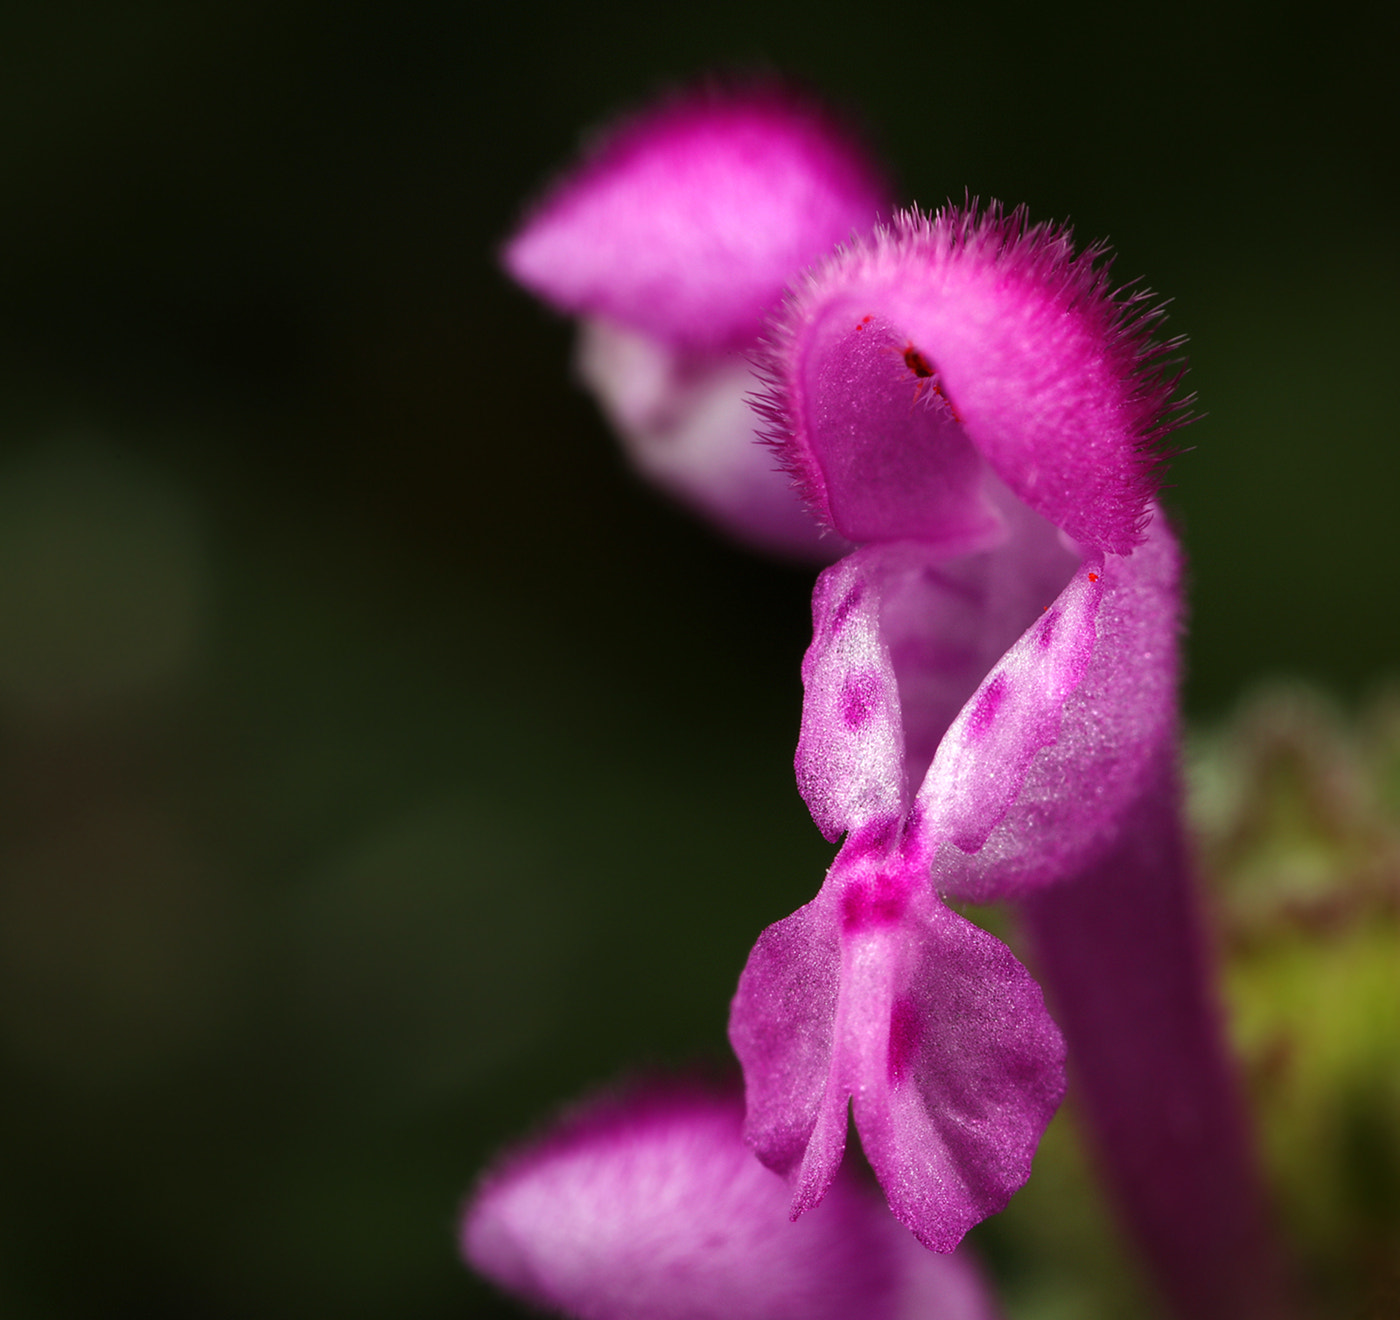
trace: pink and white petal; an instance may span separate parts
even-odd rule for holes
[[[792,277],[855,231],[868,231],[886,204],[886,187],[863,150],[825,111],[782,87],[761,86],[747,89],[708,88],[671,98],[613,129],[586,161],[547,193],[503,251],[504,265],[517,280],[554,306],[572,314],[607,317],[676,346],[698,349],[745,346],[758,336],[762,320]]]
[[[949,208],[930,218],[907,212],[872,241],[854,244],[825,261],[780,315],[765,356],[770,434],[820,517],[852,539],[957,538],[973,515],[967,453],[978,453],[1025,502],[1084,545],[1121,554],[1137,543],[1158,478],[1157,441],[1181,419],[1161,357],[1176,346],[1148,339],[1160,315],[1142,296],[1111,292],[1100,248],[1075,255],[1068,230],[1028,225],[1023,212]],[[859,401],[871,421],[862,425],[858,409],[841,401]]]
[[[903,729],[898,685],[881,627],[881,603],[888,567],[880,546],[859,551],[822,572],[813,594],[813,640],[803,660],[804,705],[795,765],[799,789],[823,835],[832,842],[846,831],[877,823],[891,824],[902,814],[906,800]]]
[[[922,891],[901,922],[871,934],[870,966],[881,966],[885,981],[886,1031],[866,1035],[853,1113],[862,1144],[897,1218],[933,1251],[950,1252],[973,1225],[1001,1210],[1029,1176],[1034,1152],[1065,1090],[1063,1039],[1045,1007],[1039,987],[1005,946]]]
[[[945,732],[991,668],[1042,613],[1072,577],[1080,562],[1054,527],[1018,501],[989,473],[989,497],[1003,524],[1003,542],[982,553],[947,561],[923,543],[907,541],[863,548],[861,554],[880,566],[880,626],[898,684],[905,749],[906,784],[921,785]]]
[[[1144,543],[1129,556],[1105,556],[1098,570],[1103,597],[1095,615],[1093,653],[1082,679],[1065,698],[1056,740],[1038,753],[1005,812],[975,853],[944,845],[934,861],[934,887],[976,902],[1022,895],[1077,873],[1117,840],[1125,814],[1148,787],[1163,749],[1175,737],[1179,631],[1181,625],[1180,560],[1176,542],[1164,515],[1154,510]]]
[[[754,1159],[740,1138],[741,1107],[736,1096],[673,1083],[635,1088],[578,1110],[541,1141],[509,1156],[488,1175],[468,1207],[463,1226],[463,1254],[485,1276],[534,1304],[584,1320],[767,1320],[780,1315],[813,1320],[924,1320],[986,1320],[996,1312],[975,1267],[967,1258],[932,1258],[890,1218],[881,1201],[853,1175],[840,1177],[823,1205],[796,1224],[787,1221],[787,1187]]]
[[[988,473],[988,506],[996,510],[1003,540],[995,549],[949,561],[925,542],[901,541],[865,546],[822,574],[814,594],[814,639],[804,660],[805,702],[796,764],[799,787],[824,835],[833,840],[844,831],[887,822],[905,809],[911,786],[922,782],[949,727],[993,664],[1036,619],[1045,636],[1046,609],[1080,562],[1052,525],[1020,504]]]
[[[738,540],[770,554],[806,562],[829,563],[851,548],[826,530],[810,514],[776,456],[756,437],[757,420],[747,399],[758,385],[751,366],[736,354],[688,354],[611,322],[593,319],[582,323],[576,359],[580,376],[594,393],[636,468],[652,482]]]
[[[921,835],[932,845],[948,841],[966,853],[979,850],[1017,797],[1037,755],[1059,738],[1067,700],[1086,675],[1096,646],[1096,622],[1105,586],[1099,555],[1085,562],[1053,603],[994,666],[944,735],[916,798]]]
[[[843,1155],[848,1124],[849,1089],[845,1087],[834,1048],[841,987],[841,945],[839,920],[831,888],[825,886],[816,899],[761,933],[743,970],[730,1012],[729,1039],[744,1072],[746,1096],[745,1140],[764,1164],[794,1184],[793,1215],[819,1203],[835,1176]]]

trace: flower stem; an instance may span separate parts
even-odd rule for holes
[[[1205,931],[1182,825],[1179,784],[1172,755],[1164,752],[1155,775],[1109,853],[1076,878],[1044,890],[1021,904],[1038,974],[1069,1047],[1071,1085],[1117,1210],[1172,1315],[1195,1320],[1282,1320],[1300,1313],[1265,1204],[1246,1117],[1226,1046],[1214,990],[1214,958]]]

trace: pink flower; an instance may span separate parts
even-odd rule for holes
[[[784,1182],[755,1161],[740,1137],[742,1106],[738,1096],[688,1086],[655,1084],[584,1105],[541,1139],[505,1156],[485,1177],[464,1212],[461,1243],[467,1262],[494,1282],[536,1306],[580,1320],[979,1320],[993,1320],[995,1311],[974,1266],[964,1257],[930,1255],[896,1224],[872,1189],[849,1172],[836,1181],[820,1211],[790,1224]]]
[[[749,1091],[746,1136],[765,1163],[792,1179],[794,1214],[819,1203],[841,1162],[848,1106],[895,1214],[931,1249],[949,1251],[972,1224],[1001,1208],[1027,1177],[1040,1135],[1063,1094],[1064,1045],[1033,980],[1001,943],[946,907],[942,895],[980,901],[1029,894],[1090,864],[1115,841],[1127,811],[1148,788],[1174,729],[1178,591],[1175,541],[1152,505],[1156,442],[1172,411],[1140,299],[1112,296],[1094,252],[1077,257],[1064,230],[1027,228],[1023,216],[971,210],[899,217],[893,229],[841,251],[808,277],[780,319],[768,353],[770,439],[825,524],[862,547],[824,573],[817,583],[797,765],[798,785],[826,838],[846,840],[816,900],[762,934],[739,983],[729,1029]]]
[[[773,85],[738,90],[708,88],[672,99],[617,127],[537,204],[502,254],[512,276],[559,310],[581,318],[578,368],[626,445],[634,462],[652,480],[738,537],[770,551],[828,561],[844,548],[812,522],[771,456],[754,442],[755,421],[745,397],[758,386],[749,362],[765,318],[792,279],[854,231],[869,229],[887,203],[883,182],[850,135],[812,103]]]
[[[1183,419],[1148,295],[1110,289],[1102,248],[1076,254],[1068,231],[969,204],[865,234],[884,196],[859,154],[809,108],[769,94],[688,98],[633,122],[550,196],[506,252],[516,278],[586,321],[581,366],[645,472],[735,534],[763,548],[843,558],[817,582],[796,774],[817,825],[842,847],[816,899],[759,937],[732,1003],[730,1036],[747,1078],[746,1140],[792,1184],[792,1214],[808,1213],[838,1184],[849,1110],[896,1217],[942,1252],[1019,1188],[1064,1087],[1065,1046],[1033,980],[1004,946],[944,903],[1014,898],[1064,1036],[1111,1191],[1166,1300],[1191,1320],[1277,1317],[1292,1313],[1213,999],[1210,955],[1192,887],[1175,764],[1181,561],[1172,532],[1155,504],[1163,436]],[[767,454],[752,445],[740,409],[756,327],[786,281],[797,291],[771,324],[763,352]],[[804,525],[770,463],[773,452],[817,519]],[[804,268],[853,229],[857,235],[809,273]]]

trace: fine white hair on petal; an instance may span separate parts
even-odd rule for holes
[[[895,1221],[873,1191],[849,1174],[839,1181],[824,1205],[795,1224],[788,1220],[785,1182],[760,1164],[741,1139],[742,1103],[737,1095],[678,1082],[632,1087],[577,1110],[539,1141],[507,1156],[483,1180],[464,1216],[462,1242],[467,1262],[501,1286],[553,1312],[583,1320],[875,1320],[991,1320],[995,1313],[973,1266],[965,1258],[932,1257]]]
[[[1139,542],[1160,477],[1163,436],[1186,421],[1190,400],[1173,397],[1181,374],[1171,359],[1182,340],[1154,341],[1164,308],[1144,289],[1111,286],[1109,251],[1097,244],[1076,253],[1068,227],[1030,224],[1026,212],[969,202],[928,215],[908,210],[867,238],[856,237],[801,277],[783,309],[770,321],[758,362],[767,387],[759,399],[767,442],[776,449],[819,518],[857,542],[907,536],[937,540],[948,517],[967,516],[957,500],[927,526],[910,530],[903,508],[911,481],[919,479],[920,445],[941,465],[962,435],[1020,498],[1085,545],[1124,554]],[[884,354],[853,358],[848,347],[871,322],[889,342]],[[841,511],[854,500],[863,508],[888,503],[891,521],[886,529]],[[923,436],[931,426],[925,404],[935,398],[947,406],[937,443]],[[864,425],[852,426],[835,401],[847,394],[860,400]],[[881,489],[868,488],[872,470]]]

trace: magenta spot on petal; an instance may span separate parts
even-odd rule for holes
[[[842,926],[846,932],[855,932],[873,927],[890,925],[899,921],[905,913],[907,900],[907,888],[893,877],[878,873],[852,882],[842,896]]]
[[[1008,692],[1009,684],[1005,674],[997,674],[978,698],[970,717],[969,730],[974,738],[980,738],[988,732]]]
[[[854,609],[859,605],[864,593],[864,584],[857,583],[843,598],[831,615],[830,630],[834,634],[839,632]]]
[[[889,813],[874,817],[851,832],[842,850],[841,859],[847,862],[884,855],[895,838],[901,823],[899,814]]]
[[[1041,650],[1049,650],[1060,614],[1059,609],[1052,609],[1043,615],[1039,625],[1038,642]]]
[[[866,671],[846,675],[840,697],[840,710],[842,718],[848,729],[858,731],[870,723],[879,691],[879,676]]]
[[[921,1039],[920,1016],[916,1006],[908,996],[902,996],[894,1002],[891,1013],[888,1059],[888,1077],[892,1085],[899,1085],[907,1074],[910,1062],[915,1055]]]

